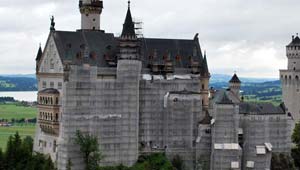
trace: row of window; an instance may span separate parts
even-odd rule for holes
[[[58,121],[59,119],[58,113],[55,114],[55,118],[53,113],[45,112],[40,112],[40,119],[44,120],[53,121]]]
[[[44,105],[58,105],[59,104],[59,100],[58,97],[53,98],[55,97],[40,96],[39,98],[39,102],[37,103]]]
[[[288,50],[300,50],[300,46],[295,46],[293,47],[287,47]]]
[[[49,88],[47,87],[51,88],[55,88],[55,83],[54,82],[50,82],[49,85],[50,86],[48,86],[46,81],[43,81],[42,84],[42,88]],[[62,82],[58,82],[57,85],[57,89],[62,89]]]

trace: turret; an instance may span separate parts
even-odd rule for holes
[[[38,73],[38,66],[41,59],[43,53],[42,50],[41,46],[40,44],[37,55],[35,61],[36,59],[36,73]]]
[[[288,70],[300,70],[300,39],[297,33],[296,37],[294,36],[292,36],[292,41],[288,46],[287,44],[286,50],[288,61]]]
[[[101,0],[79,0],[79,7],[81,15],[81,29],[84,30],[100,30],[100,14],[102,13],[103,5],[103,1]]]
[[[123,28],[122,33],[119,39],[120,45],[119,43],[120,49],[120,54],[119,59],[129,59],[133,60],[138,59],[138,40],[135,31],[135,26],[133,21],[132,18],[130,7],[130,1],[128,1],[128,8],[124,24],[123,23]]]
[[[209,104],[209,83],[210,75],[207,62],[206,52],[204,52],[204,56],[202,60],[200,73],[201,87],[202,104],[204,110],[208,110]]]
[[[235,73],[229,82],[229,87],[232,92],[239,98],[240,98],[240,94],[241,82],[238,77],[236,73]]]

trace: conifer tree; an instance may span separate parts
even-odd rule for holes
[[[294,160],[295,166],[299,168],[300,170],[300,123],[297,123],[295,127],[294,132],[292,136],[292,140],[296,146],[296,147],[292,149],[292,156]]]

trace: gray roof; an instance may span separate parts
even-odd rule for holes
[[[107,67],[109,66],[105,59],[105,56],[114,57],[117,52],[116,48],[118,44],[112,33],[111,35],[100,31],[78,31],[76,32],[58,31],[53,32],[54,39],[57,45],[58,50],[63,63],[66,61],[70,61],[74,63],[79,62],[80,58],[84,58],[88,62],[92,64],[97,65],[101,67]],[[84,53],[88,55],[87,57],[83,57]],[[95,55],[95,61],[92,57],[92,55]]]
[[[241,83],[240,79],[238,78],[237,74],[234,74],[230,81],[228,82],[233,83]]]
[[[178,91],[170,91],[169,94],[173,94],[186,95],[200,95],[201,93],[200,92],[190,91],[189,91],[185,89],[186,90]]]
[[[43,53],[42,50],[41,45],[38,50],[37,56],[36,57],[36,61],[39,61],[41,58]]]
[[[49,88],[45,89],[41,91],[38,92],[40,93],[53,94],[59,94],[60,92],[56,89],[52,88]]]
[[[212,117],[210,115],[208,111],[205,111],[205,117],[198,123],[203,124],[211,124]]]
[[[298,35],[296,37],[292,39],[292,42],[287,46],[300,46],[300,39]]]
[[[233,104],[237,103],[237,97],[229,90],[231,89],[220,89],[222,90],[217,90],[215,93],[213,98],[212,99],[213,103],[220,104]]]
[[[159,64],[162,64],[164,61],[164,57],[168,57],[169,60],[173,61],[173,62],[176,67],[180,67],[187,68],[190,66],[190,61],[191,59],[196,62],[198,62],[202,64],[203,57],[201,51],[201,50],[198,46],[199,42],[194,40],[171,39],[162,39],[148,38],[144,38],[142,39],[141,40],[141,50],[143,63],[146,67],[147,66],[152,62]],[[175,59],[180,57],[180,60]],[[193,54],[195,53],[196,55]]]
[[[285,112],[284,107],[280,106],[275,106],[271,103],[257,103],[247,102],[243,102],[241,103],[240,104],[240,114],[285,114]]]
[[[135,32],[135,28],[134,23],[132,19],[132,17],[130,9],[130,0],[128,3],[128,8],[125,21],[123,25],[122,36],[136,36]]]
[[[79,31],[75,32],[61,31],[52,31],[53,36],[56,43],[61,58],[63,62],[68,61],[73,63],[82,62],[81,60],[85,60],[85,62],[96,65],[100,67],[110,67],[106,60],[106,57],[116,61],[119,51],[119,39],[112,34],[99,31]],[[206,69],[203,65],[203,58],[198,38],[192,39],[166,39],[144,38],[139,39],[141,47],[140,51],[141,59],[143,63],[143,67],[148,67],[150,63],[156,62],[158,64],[162,64],[164,61],[164,57],[168,57],[173,62],[175,67],[180,68],[189,68],[191,65],[191,60],[199,63],[201,69]],[[83,57],[85,53],[87,57]]]

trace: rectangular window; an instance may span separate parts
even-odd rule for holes
[[[46,88],[47,86],[47,85],[46,81],[43,81],[42,86],[42,88]]]
[[[50,88],[54,88],[54,82],[50,82]]]
[[[62,89],[62,82],[58,82],[58,89]]]

